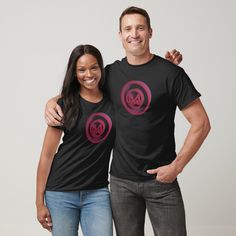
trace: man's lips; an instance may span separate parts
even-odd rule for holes
[[[128,43],[134,44],[138,44],[142,42],[141,40],[129,40]]]

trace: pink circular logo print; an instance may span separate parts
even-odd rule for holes
[[[112,127],[112,122],[110,118],[107,114],[103,113],[94,113],[88,117],[86,124],[86,135],[89,141],[95,144],[103,141],[106,139],[110,132]]]
[[[128,112],[133,115],[141,115],[146,112],[150,105],[151,99],[151,92],[149,88],[144,82],[140,81],[130,81],[124,85],[121,91],[121,100],[123,105],[127,111]]]

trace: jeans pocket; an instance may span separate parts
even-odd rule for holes
[[[162,182],[156,179],[153,180],[158,184],[163,185],[171,185],[173,182],[172,183]]]
[[[178,188],[178,184],[177,179],[172,182],[173,183],[167,183],[159,181],[155,179],[153,180],[152,180],[150,184],[151,184],[152,188],[157,188],[164,191],[169,191],[170,189],[170,191],[175,189]]]

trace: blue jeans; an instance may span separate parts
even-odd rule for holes
[[[132,181],[111,176],[110,180],[111,202],[113,213],[113,217],[115,225],[117,236],[144,236],[145,213],[148,212],[155,236],[186,236],[185,214],[183,202],[179,186],[177,180],[172,183],[161,183],[156,181],[155,179],[146,181]]]
[[[50,212],[52,220],[52,236],[77,236],[78,232],[79,224],[80,224],[84,236],[113,236],[112,217],[110,202],[110,197],[109,193],[108,188],[101,188],[94,190],[87,190],[71,192],[46,191],[45,198],[46,204]]]

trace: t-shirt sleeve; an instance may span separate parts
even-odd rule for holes
[[[173,85],[171,91],[171,93],[172,97],[176,104],[179,108],[181,110],[192,102],[196,99],[200,97],[201,95],[194,86],[192,82],[189,77],[181,67],[180,70],[173,80]]]
[[[105,75],[104,82],[102,88],[103,92],[106,94],[108,94],[109,89],[108,88],[108,81],[107,81],[109,70],[109,65],[105,66],[104,72],[105,70],[104,77]]]

